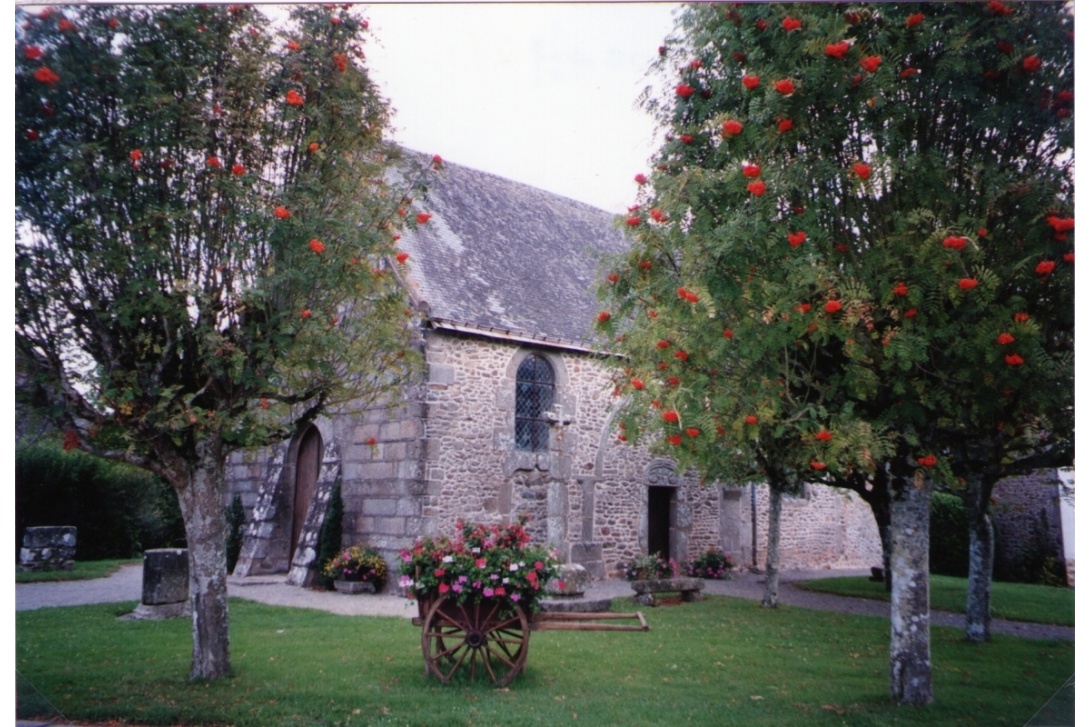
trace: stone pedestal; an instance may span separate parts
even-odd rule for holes
[[[76,526],[42,526],[26,528],[20,553],[20,570],[29,571],[71,570],[74,564],[77,530]]]
[[[334,587],[337,592],[346,594],[375,593],[376,591],[375,584],[371,582],[334,580]]]
[[[153,549],[144,552],[142,598],[140,606],[129,616],[135,619],[162,619],[186,616],[192,614],[189,599],[188,554],[186,549]]]

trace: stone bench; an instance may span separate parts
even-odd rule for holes
[[[632,581],[630,585],[636,594],[632,599],[637,603],[652,607],[656,605],[655,594],[664,593],[679,593],[683,602],[689,602],[700,600],[703,596],[702,592],[705,584],[703,579],[690,577],[678,577],[662,579]]]

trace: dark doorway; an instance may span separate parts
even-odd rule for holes
[[[321,435],[316,427],[312,426],[303,435],[298,445],[295,472],[295,488],[290,557],[293,561],[303,530],[308,510],[316,491],[321,465],[323,445]]]
[[[647,517],[648,529],[647,539],[649,555],[658,554],[664,558],[669,558],[671,551],[671,526],[673,522],[673,511],[675,499],[676,488],[671,487],[651,486],[648,490],[648,513]]]

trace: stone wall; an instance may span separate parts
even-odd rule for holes
[[[1048,469],[1021,476],[1005,478],[997,483],[993,491],[992,517],[998,534],[997,545],[997,556],[1012,562],[1018,559],[1020,549],[1027,548],[1037,539],[1043,539],[1043,546],[1050,550],[1059,563],[1063,563],[1063,536],[1061,528],[1059,480],[1054,469]]]

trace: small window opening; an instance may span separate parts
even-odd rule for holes
[[[518,366],[516,382],[515,423],[515,437],[516,449],[535,452],[547,451],[549,442],[549,422],[545,415],[552,406],[555,389],[555,378],[552,366],[543,358],[536,355],[530,355]]]

